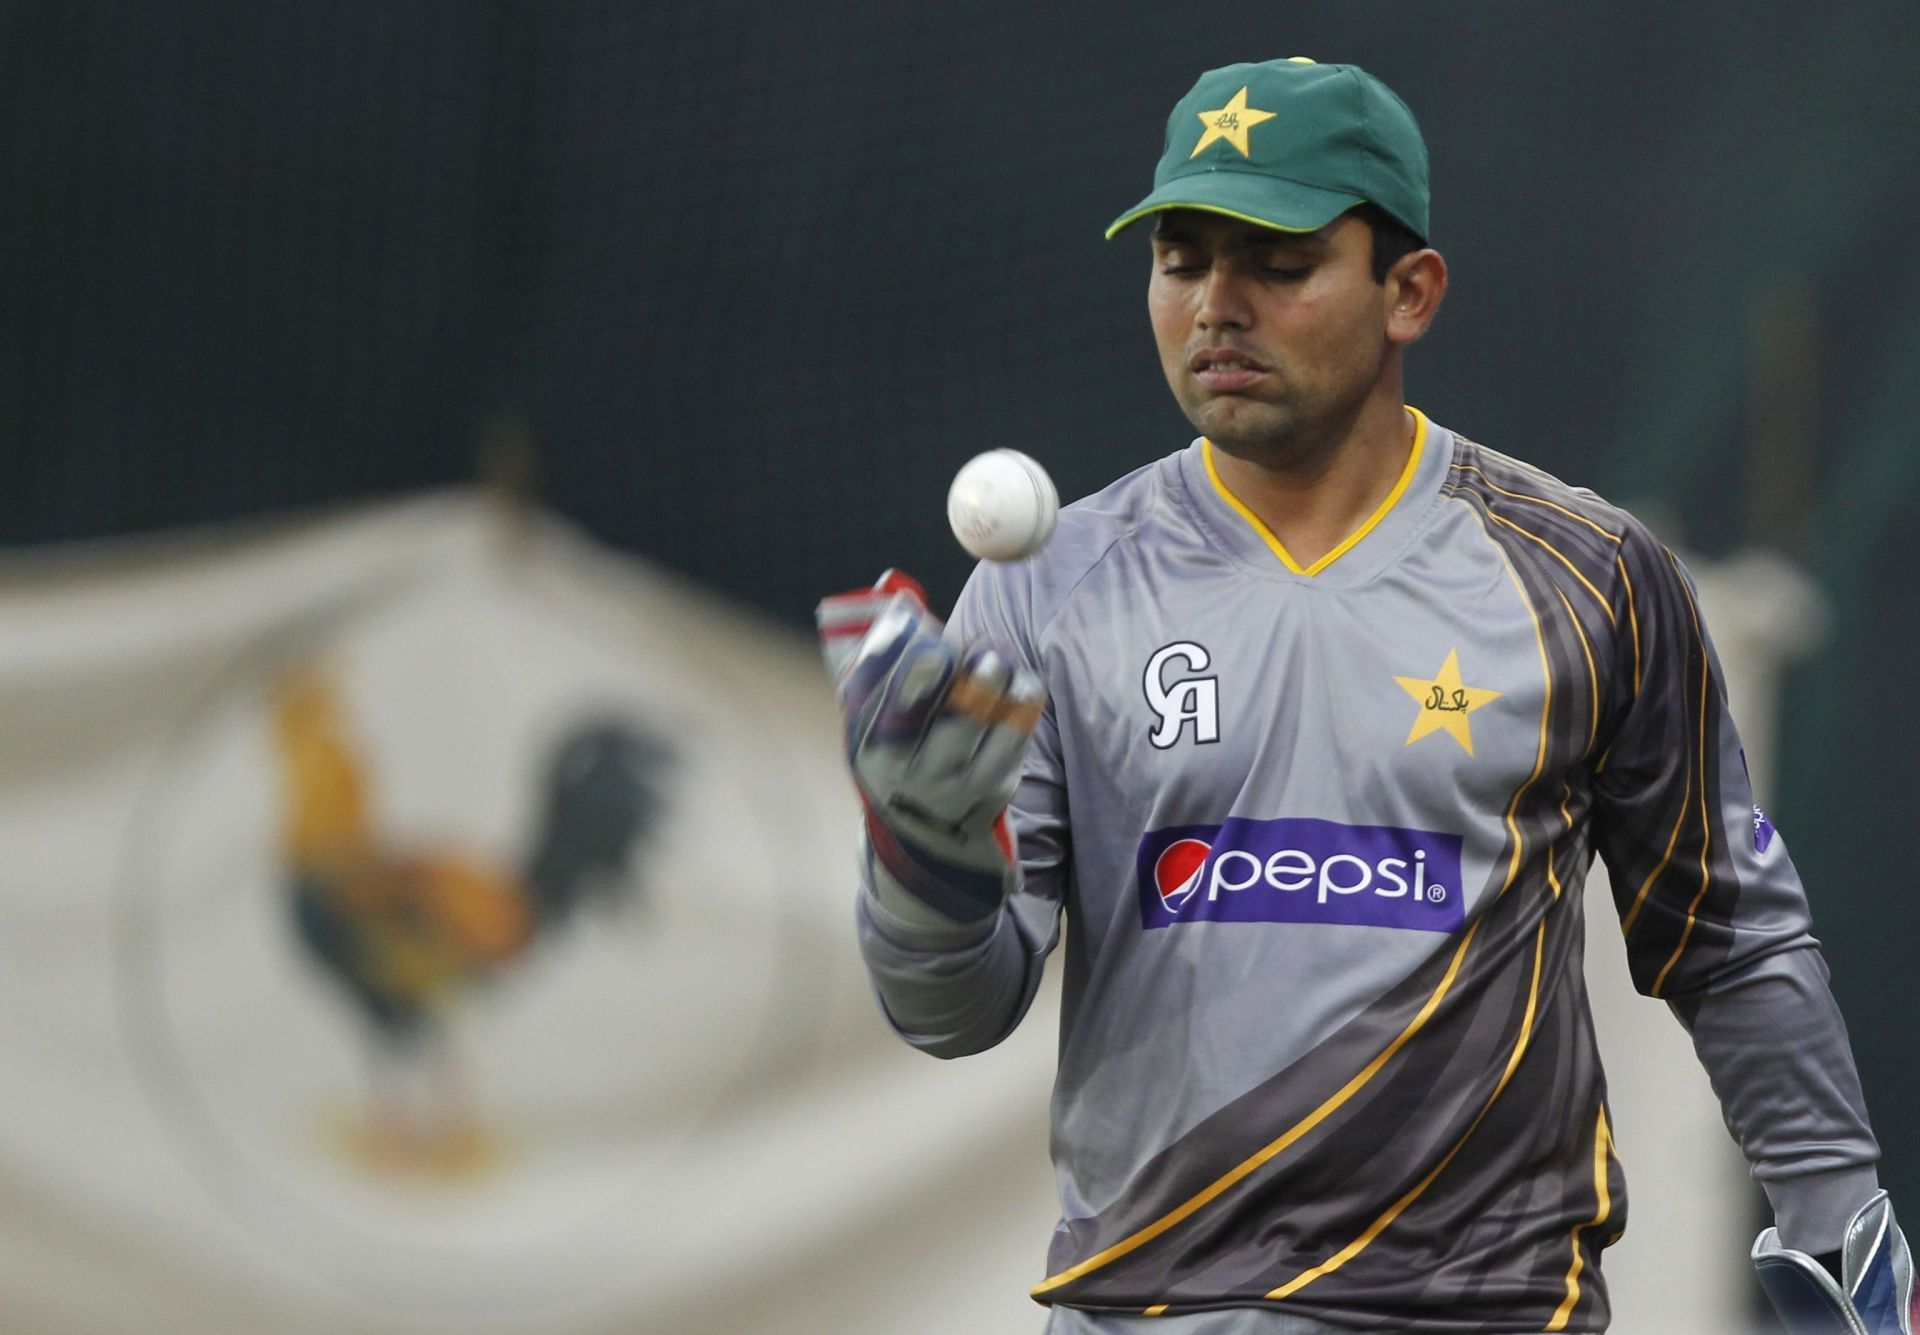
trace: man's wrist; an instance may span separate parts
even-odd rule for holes
[[[1761,1179],[1775,1217],[1775,1224],[1782,1246],[1815,1256],[1841,1247],[1849,1221],[1879,1190],[1876,1167],[1870,1164],[1826,1170],[1775,1179]]]
[[[924,839],[901,823],[882,818],[869,799],[866,811],[863,850],[870,873],[884,873],[901,893],[916,899],[948,922],[974,924],[992,917],[1010,892],[1011,862],[990,837],[973,841],[971,848],[961,841]]]
[[[863,845],[862,896],[865,912],[881,935],[900,946],[910,949],[945,952],[965,949],[990,937],[996,928],[997,914],[964,923],[942,914],[902,886],[867,854]]]

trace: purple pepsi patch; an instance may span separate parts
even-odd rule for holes
[[[1136,869],[1143,928],[1154,929],[1192,921],[1322,923],[1447,932],[1459,930],[1465,918],[1461,879],[1462,836],[1394,827],[1348,825],[1316,819],[1255,820],[1235,817],[1221,824],[1174,827],[1147,833],[1138,847]]]
[[[1756,854],[1765,854],[1770,846],[1777,832],[1770,819],[1758,804],[1754,804],[1752,808],[1754,832],[1754,846]],[[1741,748],[1738,753],[1749,788],[1751,787],[1750,771],[1744,749]]]

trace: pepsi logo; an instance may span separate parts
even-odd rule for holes
[[[1320,819],[1231,817],[1218,824],[1189,824],[1147,831],[1134,856],[1138,902],[1143,929],[1182,929],[1197,923],[1314,923],[1450,932],[1464,924],[1463,837],[1453,833],[1392,826],[1352,825]]]
[[[1201,887],[1203,869],[1212,847],[1200,839],[1184,838],[1169,845],[1155,862],[1153,874],[1162,905],[1170,913],[1178,913]]]

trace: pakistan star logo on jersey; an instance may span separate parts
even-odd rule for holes
[[[1467,686],[1462,683],[1456,648],[1450,650],[1437,675],[1429,679],[1399,676],[1394,679],[1420,706],[1405,744],[1409,746],[1431,733],[1442,731],[1453,737],[1470,757],[1473,753],[1469,714],[1500,696],[1502,692]]]

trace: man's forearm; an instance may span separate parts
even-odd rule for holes
[[[1731,1127],[1770,1199],[1784,1244],[1816,1255],[1838,1247],[1847,1221],[1876,1191],[1878,1148],[1867,1122],[1862,1095],[1843,1020],[1829,989],[1826,967],[1817,949],[1805,946],[1768,955],[1714,981],[1709,989],[1671,999],[1672,1008],[1689,1030]]]
[[[981,923],[943,923],[904,892],[884,884],[885,872],[870,867],[858,899],[859,942],[866,965],[890,1023],[908,1043],[939,1057],[963,1056],[991,1047],[1009,1034],[1029,1007],[1041,974],[1048,941],[1034,938],[1011,903]]]

